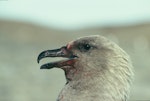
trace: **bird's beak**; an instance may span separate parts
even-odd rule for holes
[[[51,50],[47,50],[40,53],[37,59],[38,64],[39,63],[41,59],[48,57],[63,57],[67,59],[65,59],[60,61],[52,62],[45,64],[41,66],[41,69],[50,69],[54,67],[56,67],[60,68],[66,66],[71,66],[75,63],[77,56],[73,55],[73,53],[67,49],[68,48],[64,46],[64,47],[57,49]]]

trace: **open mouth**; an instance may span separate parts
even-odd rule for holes
[[[37,62],[39,63],[41,59],[48,57],[64,57],[64,59],[63,60],[47,63],[45,64],[40,67],[42,69],[50,69],[55,67],[60,68],[64,67],[65,66],[73,66],[77,58],[77,56],[72,54],[74,53],[70,52],[72,51],[67,50],[67,48],[65,46],[59,49],[49,50],[48,50],[41,52],[38,57]]]

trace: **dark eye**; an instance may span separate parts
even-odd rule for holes
[[[88,50],[92,47],[88,44],[84,44],[83,47],[85,50]]]
[[[91,49],[91,46],[88,44],[83,44],[79,46],[80,51],[85,52]]]

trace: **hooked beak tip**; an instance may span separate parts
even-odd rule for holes
[[[39,64],[41,59],[40,54],[37,59],[37,63]]]
[[[39,64],[39,60],[37,60],[38,65]]]

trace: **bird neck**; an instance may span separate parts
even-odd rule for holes
[[[84,72],[80,77],[80,79],[76,80],[69,81],[66,85],[62,91],[59,96],[59,98],[62,98],[63,95],[63,99],[68,99],[68,98],[72,99],[68,101],[92,101],[94,98],[94,101],[100,101],[99,99],[101,99],[101,101],[122,101],[126,101],[127,97],[127,94],[129,85],[125,83],[127,83],[128,82],[123,82],[118,80],[119,78],[111,76],[110,76],[105,72],[99,71],[101,72],[92,73],[94,72]],[[67,101],[65,100],[58,100],[61,101]],[[81,100],[81,99],[85,99],[86,100]],[[74,99],[76,100],[71,100]]]

